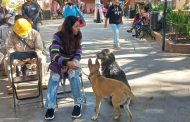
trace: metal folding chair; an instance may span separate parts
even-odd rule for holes
[[[62,91],[58,91],[57,96],[57,102],[58,100],[58,99],[67,98],[69,98],[65,95],[71,93],[72,91],[71,90],[67,90],[66,87],[66,82],[68,79],[68,77],[64,77],[61,81],[61,85],[63,90]],[[82,94],[84,98],[84,102],[86,105],[86,98],[84,89],[84,85],[82,77],[82,73],[80,73],[79,77],[80,75],[81,88]],[[57,105],[58,107],[58,102]]]
[[[32,51],[28,52],[14,52],[10,54],[10,68],[11,72],[10,76],[11,74],[12,86],[13,93],[14,109],[15,113],[16,111],[16,99],[19,100],[25,100],[30,99],[37,98],[41,96],[41,100],[40,101],[42,105],[42,107],[44,106],[43,103],[43,99],[42,86],[41,88],[42,84],[40,73],[40,68],[38,63],[38,59],[39,60],[36,52],[35,51]],[[37,70],[35,74],[33,74],[25,76],[15,76],[14,78],[13,71],[13,61],[16,60],[22,59],[26,59],[27,58],[36,59],[36,64],[37,68],[36,68]],[[32,82],[36,81],[37,81],[37,94],[35,95],[24,97],[19,97],[19,96],[17,92],[16,85],[18,85],[20,83],[27,83],[31,84]]]

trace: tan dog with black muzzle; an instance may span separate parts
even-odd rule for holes
[[[128,116],[128,121],[131,122],[132,116],[132,114],[129,108],[130,100],[134,98],[136,98],[135,97],[127,85],[124,84],[124,83],[114,79],[107,78],[101,75],[99,69],[100,69],[100,65],[97,59],[95,64],[92,64],[92,60],[90,58],[88,61],[88,65],[90,73],[89,75],[89,79],[92,85],[92,88],[95,94],[96,98],[96,113],[92,118],[92,120],[97,120],[100,108],[101,99],[104,97],[111,96],[112,98],[112,103],[116,114],[114,118],[116,120],[120,119],[121,113],[120,109],[120,105],[124,105],[124,109],[127,110]]]

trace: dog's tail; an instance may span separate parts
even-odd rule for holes
[[[135,100],[136,98],[132,92],[128,87],[129,86],[124,87],[125,89],[125,93],[130,96],[131,99]]]

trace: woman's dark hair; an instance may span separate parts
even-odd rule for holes
[[[66,5],[70,5],[68,6],[74,5],[73,0],[69,0],[71,1],[67,1]]]
[[[138,13],[136,13],[135,18],[140,19],[140,14]]]
[[[65,53],[69,54],[73,52],[72,51],[76,49],[81,48],[81,43],[82,35],[80,30],[77,35],[74,35],[72,28],[74,24],[78,21],[78,18],[74,16],[68,16],[63,23],[62,28],[60,32],[58,32],[58,34],[63,43],[63,48],[65,52]]]
[[[75,5],[71,2],[69,2],[65,5],[70,5],[68,6]]]
[[[149,7],[148,6],[144,6],[145,13],[146,12],[150,11],[149,10]]]

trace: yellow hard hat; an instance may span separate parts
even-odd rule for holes
[[[13,29],[16,34],[21,37],[23,37],[29,34],[32,28],[32,25],[28,22],[29,21],[23,18],[21,18],[16,21]]]

